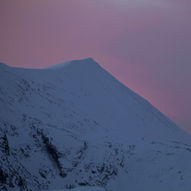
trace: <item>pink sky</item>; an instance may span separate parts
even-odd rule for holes
[[[0,61],[12,66],[39,68],[48,66],[72,59],[78,59],[88,57],[92,57],[122,82],[129,87],[147,99],[155,106],[184,128],[191,132],[191,65],[191,0],[0,0]]]

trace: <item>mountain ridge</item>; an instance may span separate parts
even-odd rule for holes
[[[63,62],[53,65],[47,67],[39,68],[31,68],[19,67],[19,66],[17,67],[6,64],[2,62],[0,62],[0,67],[5,66],[13,69],[16,68],[14,69],[29,70],[37,70],[52,69],[59,69],[63,67],[65,67],[65,65],[81,64],[85,65],[89,64],[93,64],[99,66],[100,68],[100,66],[94,59],[90,57],[85,57],[87,58],[84,58],[76,60],[74,59],[75,60],[71,60]]]

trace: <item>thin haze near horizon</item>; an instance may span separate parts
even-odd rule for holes
[[[191,88],[190,84],[191,78],[191,26],[190,22],[191,16],[191,0],[99,0],[31,0],[27,1],[23,0],[0,0],[0,23],[1,27],[0,36],[0,61],[12,66],[39,68],[45,67],[69,60],[90,57],[94,59],[123,83],[147,99],[155,106],[185,129],[191,132],[191,119],[190,115],[191,105]]]

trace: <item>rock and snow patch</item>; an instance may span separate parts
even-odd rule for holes
[[[135,191],[146,190],[162,191],[160,190],[187,191],[191,188],[190,180],[191,176],[191,137],[184,132],[143,98],[124,86],[103,69],[93,60],[89,58],[84,60],[72,61],[46,69],[28,69],[12,68],[0,63],[0,190],[20,191],[51,190],[61,189],[79,191],[102,191],[131,190]]]

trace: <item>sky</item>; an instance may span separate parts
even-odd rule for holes
[[[177,123],[178,125],[191,133],[191,24],[191,0],[0,0],[0,61],[11,66],[30,68],[41,68],[53,65],[70,60],[91,57],[97,61],[101,66],[107,70],[124,84],[145,98],[161,111]]]

